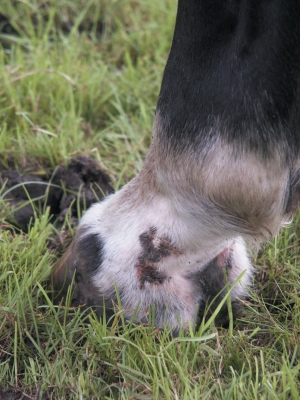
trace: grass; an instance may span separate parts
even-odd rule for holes
[[[299,399],[300,385],[300,304],[299,255],[300,215],[253,259],[258,271],[251,298],[246,302],[244,314],[228,330],[216,328],[211,320],[196,331],[182,332],[174,339],[167,330],[159,332],[153,326],[139,326],[122,321],[122,312],[116,312],[108,328],[105,319],[100,321],[92,314],[87,317],[78,310],[67,306],[53,306],[47,280],[58,256],[46,244],[57,231],[49,222],[48,210],[40,211],[27,234],[8,224],[9,207],[0,196],[0,225],[4,228],[0,234],[0,393],[7,391],[13,396],[36,399],[264,399]],[[23,1],[1,0],[0,13],[8,18],[11,23],[1,22],[0,45],[0,161],[2,169],[10,165],[26,171],[27,165],[36,164],[42,173],[43,168],[65,162],[75,154],[90,154],[108,170],[116,190],[139,171],[151,137],[151,126],[163,71],[171,41],[176,7],[175,0],[65,0]]]

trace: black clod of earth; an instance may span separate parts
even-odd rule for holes
[[[44,176],[37,176],[37,172],[36,167],[27,167],[23,169],[4,168],[0,169],[0,184],[2,198],[8,202],[12,210],[13,219],[10,222],[27,233],[29,223],[34,220],[35,213],[34,210],[45,210],[48,206],[50,210],[51,222],[55,224],[59,228],[63,223],[66,215],[69,211],[72,220],[76,223],[79,217],[78,212],[88,208],[93,204],[114,191],[112,187],[109,183],[109,178],[96,161],[86,155],[81,155],[71,159],[66,165],[60,165],[50,171],[50,168]]]

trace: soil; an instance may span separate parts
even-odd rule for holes
[[[2,391],[0,387],[0,400],[22,400],[26,397],[25,396],[21,394],[23,393],[14,390]]]
[[[18,390],[12,389],[6,390],[8,391],[3,391],[0,386],[0,400],[26,400],[35,398],[37,399],[39,398],[43,400],[48,400],[49,398],[46,393],[43,393],[40,397],[38,391],[40,390],[37,390],[37,392],[35,396],[33,397]]]
[[[26,232],[30,223],[34,221],[35,215],[41,213],[48,207],[50,208],[51,222],[55,224],[58,228],[62,226],[67,213],[74,224],[78,222],[78,212],[88,208],[94,203],[100,200],[105,196],[113,192],[113,188],[109,183],[109,178],[103,171],[95,160],[88,156],[82,155],[70,160],[67,165],[60,165],[53,169],[46,169],[41,177],[40,166],[27,166],[22,170],[17,170],[12,168],[0,170],[0,188],[5,187],[1,194],[8,203],[12,211],[12,216],[10,222],[17,227]]]

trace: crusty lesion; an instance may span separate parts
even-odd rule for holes
[[[142,252],[137,261],[135,266],[137,271],[137,277],[140,285],[140,289],[144,288],[146,282],[156,285],[161,285],[167,281],[168,283],[172,278],[164,271],[160,270],[158,264],[163,259],[172,255],[177,257],[183,253],[175,246],[167,235],[157,236],[157,227],[151,227],[148,231],[143,232],[138,238],[142,248]]]

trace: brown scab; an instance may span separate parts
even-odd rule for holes
[[[172,278],[169,277],[163,272],[159,270],[156,264],[164,258],[168,257],[171,255],[180,255],[181,253],[174,245],[167,236],[158,237],[156,234],[157,230],[155,227],[151,227],[148,231],[144,232],[138,237],[143,250],[136,265],[137,270],[137,274],[141,289],[145,287],[145,282],[152,284],[159,285],[163,284],[166,280],[168,281]]]
[[[140,288],[144,288],[146,282],[157,285],[160,285],[164,283],[167,278],[170,279],[162,272],[158,270],[155,266],[148,264],[145,261],[145,264],[141,265],[139,264],[135,267],[137,267],[137,274],[140,284]]]

